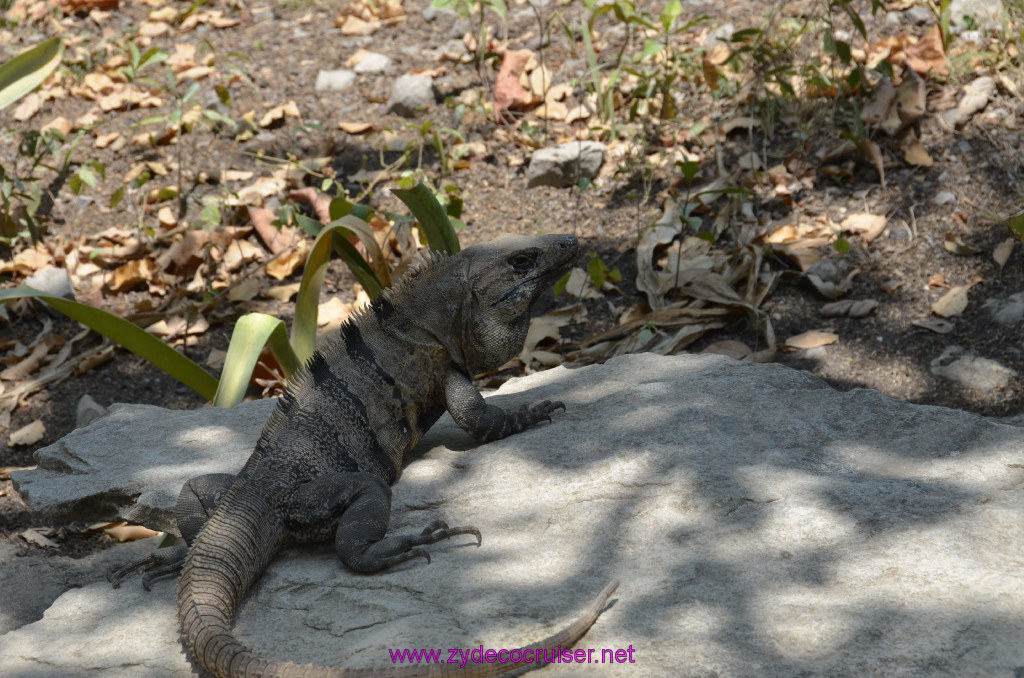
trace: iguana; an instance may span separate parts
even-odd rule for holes
[[[547,420],[563,403],[546,401],[511,413],[486,403],[471,381],[472,375],[499,367],[520,352],[528,330],[530,310],[540,295],[572,265],[580,245],[572,235],[506,236],[450,256],[432,253],[398,283],[341,327],[339,335],[319,348],[295,376],[261,434],[254,451],[238,475],[214,474],[192,479],[182,488],[176,509],[179,530],[189,545],[163,549],[106,574],[115,587],[133,569],[149,567],[142,584],[181,571],[177,595],[178,616],[183,642],[194,659],[217,677],[439,675],[451,671],[443,664],[414,667],[358,670],[300,665],[271,659],[242,644],[232,633],[232,619],[243,596],[283,545],[333,540],[340,559],[351,570],[363,573],[380,571],[415,558],[431,559],[421,546],[460,535],[482,536],[475,527],[453,527],[438,519],[417,535],[388,535],[392,485],[399,474],[405,456],[446,409],[467,433],[482,441],[498,440]],[[530,648],[570,646],[593,624],[617,585],[613,581],[576,622]],[[489,676],[518,667],[516,663],[472,665],[458,675]]]

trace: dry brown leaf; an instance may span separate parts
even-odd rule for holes
[[[534,110],[534,114],[541,119],[561,121],[568,121],[570,112],[564,103],[557,101],[546,101]]]
[[[361,122],[350,122],[340,121],[338,124],[339,129],[349,134],[356,135],[365,134],[373,131],[377,128],[373,123]]]
[[[1012,254],[1015,242],[1015,238],[1011,237],[1005,240],[995,247],[993,251],[993,260],[1001,271]]]
[[[865,105],[861,112],[862,121],[866,124],[878,124],[885,120],[896,99],[896,90],[888,78],[883,78],[875,87],[874,97],[872,101]]]
[[[318,327],[326,327],[331,328],[339,326],[352,314],[353,308],[351,304],[347,304],[343,302],[336,296],[332,296],[328,301],[318,304],[317,323]]]
[[[266,264],[265,269],[267,274],[277,280],[282,280],[290,276],[303,266],[306,260],[308,249],[308,242],[302,239],[296,249],[281,255]]]
[[[187,333],[189,336],[202,334],[209,330],[209,322],[199,315],[190,325],[185,318],[181,316],[174,316],[160,321],[145,328],[146,331],[157,336],[164,337],[169,337],[182,335]]]
[[[550,312],[544,315],[531,319],[523,350],[519,353],[519,358],[528,369],[534,360],[543,367],[553,367],[563,363],[563,358],[559,353],[551,349],[555,349],[561,341],[560,328],[566,326],[572,322],[575,308],[569,307]]]
[[[958,256],[972,256],[979,251],[965,244],[957,233],[949,232],[945,235],[943,246],[946,250],[951,253]]]
[[[913,139],[910,143],[903,147],[904,158],[908,164],[923,167],[931,167],[934,163],[932,158],[918,139]]]
[[[139,525],[123,524],[105,528],[102,531],[122,543],[152,537],[162,533]]]
[[[782,345],[787,348],[802,350],[833,344],[837,341],[838,337],[837,333],[816,330],[812,330],[791,337]]]
[[[120,132],[115,131],[107,134],[102,134],[97,137],[94,143],[95,148],[100,149],[104,149],[111,146],[123,138]]]
[[[48,333],[43,335],[37,343],[33,346],[30,354],[19,361],[0,372],[0,379],[11,381],[16,381],[24,379],[37,370],[52,349],[64,345],[67,341],[58,335]]]
[[[886,185],[884,167],[884,160],[880,148],[875,142],[868,139],[862,139],[860,143],[860,149],[864,156],[872,163],[879,175],[879,182],[883,187]]]
[[[282,285],[270,288],[262,292],[262,296],[287,303],[291,298],[297,294],[301,285],[300,281],[295,283]]]
[[[724,355],[740,361],[752,353],[751,348],[742,342],[735,340],[721,340],[708,345],[701,353],[706,353]]]
[[[260,261],[266,258],[266,251],[260,247],[245,239],[236,239],[234,242],[227,246],[223,254],[222,262],[225,270],[232,272],[239,269],[244,265],[256,261]]]
[[[533,53],[528,50],[507,50],[503,58],[502,64],[494,83],[493,94],[494,111],[497,118],[503,117],[508,110],[516,106],[525,106],[534,102],[534,98],[520,83],[520,79]]]
[[[259,291],[259,281],[254,278],[247,278],[229,290],[227,295],[229,300],[234,302],[247,301],[255,297]]]
[[[916,45],[909,46],[905,50],[907,57],[907,63],[910,68],[923,77],[932,71],[939,75],[948,75],[946,57],[940,27],[936,24],[929,31]]]
[[[334,23],[340,27],[342,35],[348,35],[367,36],[377,31],[383,24],[379,21],[365,21],[357,17],[349,15],[345,16],[343,20],[339,17]]]
[[[14,110],[12,115],[15,120],[19,122],[25,122],[37,113],[40,108],[43,101],[42,97],[38,93],[34,92],[24,97],[24,98]]]
[[[140,22],[138,29],[138,34],[142,37],[147,37],[151,38],[166,34],[171,31],[171,26],[167,23],[163,21],[147,21]]]
[[[148,259],[144,258],[127,262],[113,271],[112,277],[107,283],[108,289],[115,293],[124,292],[144,284],[149,281],[153,274],[154,268]]]
[[[31,544],[45,548],[57,548],[58,544],[32,528],[29,528],[18,534],[24,539]]]
[[[958,315],[966,309],[968,304],[968,292],[972,285],[959,285],[952,288],[936,301],[931,308],[932,312],[939,316],[946,317],[950,317]]]
[[[12,446],[23,446],[32,445],[40,441],[45,436],[45,427],[41,420],[37,419],[26,425],[10,433],[8,444]]]
[[[858,234],[866,244],[871,242],[884,232],[887,222],[885,215],[877,215],[866,213],[856,213],[848,216],[841,224],[841,229]]]
[[[259,126],[266,128],[276,124],[282,123],[286,117],[292,117],[297,118],[301,117],[297,104],[294,100],[290,100],[285,104],[279,105],[272,108],[260,119]]]

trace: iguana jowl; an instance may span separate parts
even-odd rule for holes
[[[471,375],[499,367],[519,353],[526,338],[531,305],[572,265],[579,247],[574,235],[537,237],[505,236],[451,256],[435,255],[341,328],[340,337],[321,347],[295,377],[263,431],[252,455],[237,476],[218,474],[191,479],[182,489],[176,510],[179,529],[190,546],[165,549],[107,574],[115,586],[128,572],[142,566],[160,566],[145,575],[143,584],[181,570],[177,598],[179,622],[184,643],[197,661],[217,677],[443,675],[453,671],[443,664],[415,667],[357,670],[307,666],[269,659],[238,641],[230,629],[241,598],[285,544],[334,540],[339,557],[350,570],[372,573],[427,554],[420,546],[463,534],[481,535],[474,527],[450,527],[438,520],[415,535],[388,535],[392,485],[401,470],[404,456],[447,408],[460,427],[483,442],[499,439],[544,421],[563,403],[546,401],[511,413],[487,404],[473,385]],[[582,636],[597,617],[616,586],[613,581],[576,623],[531,647],[566,647]],[[492,663],[454,671],[459,676],[487,676],[514,669],[517,665]]]

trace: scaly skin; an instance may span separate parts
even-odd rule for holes
[[[273,660],[240,643],[231,631],[233,616],[244,595],[279,550],[289,543],[333,540],[341,561],[354,572],[376,572],[415,558],[430,558],[421,546],[466,533],[482,539],[475,527],[450,527],[438,520],[415,535],[388,535],[392,484],[401,470],[404,457],[446,409],[466,432],[482,441],[498,440],[549,419],[564,404],[546,401],[511,413],[486,403],[471,382],[472,375],[499,367],[520,352],[528,330],[530,309],[541,294],[571,266],[579,249],[574,236],[506,236],[450,257],[435,255],[341,328],[339,338],[320,348],[295,378],[263,432],[250,459],[236,477],[222,474],[193,479],[182,489],[177,510],[179,527],[190,548],[168,549],[107,574],[115,587],[130,570],[155,565],[142,584],[179,572],[178,613],[183,640],[195,660],[217,677],[250,678],[273,676],[493,676],[525,664],[476,664],[462,669],[439,665],[362,670],[307,666]],[[613,581],[582,616],[559,633],[522,649],[568,647],[581,637],[594,622],[618,584]]]

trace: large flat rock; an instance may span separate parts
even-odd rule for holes
[[[388,648],[506,648],[538,639],[569,622],[613,577],[622,581],[612,604],[578,645],[587,650],[633,648],[634,665],[549,665],[545,675],[726,676],[1015,676],[1024,669],[1024,430],[964,412],[906,404],[865,389],[839,393],[807,373],[773,365],[751,365],[716,356],[633,356],[578,370],[556,369],[507,383],[491,401],[509,407],[546,398],[565,400],[568,409],[551,423],[500,442],[477,446],[446,417],[426,438],[394,490],[393,529],[416,531],[436,517],[481,528],[485,539],[480,549],[459,539],[432,547],[433,561],[364,577],[346,572],[327,548],[299,548],[284,553],[273,563],[243,604],[235,629],[244,642],[280,658],[355,667],[390,667]],[[179,647],[174,611],[174,582],[160,582],[146,595],[133,580],[113,591],[96,572],[96,583],[63,594],[40,620],[0,636],[0,674],[15,676],[188,676],[192,672]],[[89,428],[97,438],[105,436],[102,419]]]

